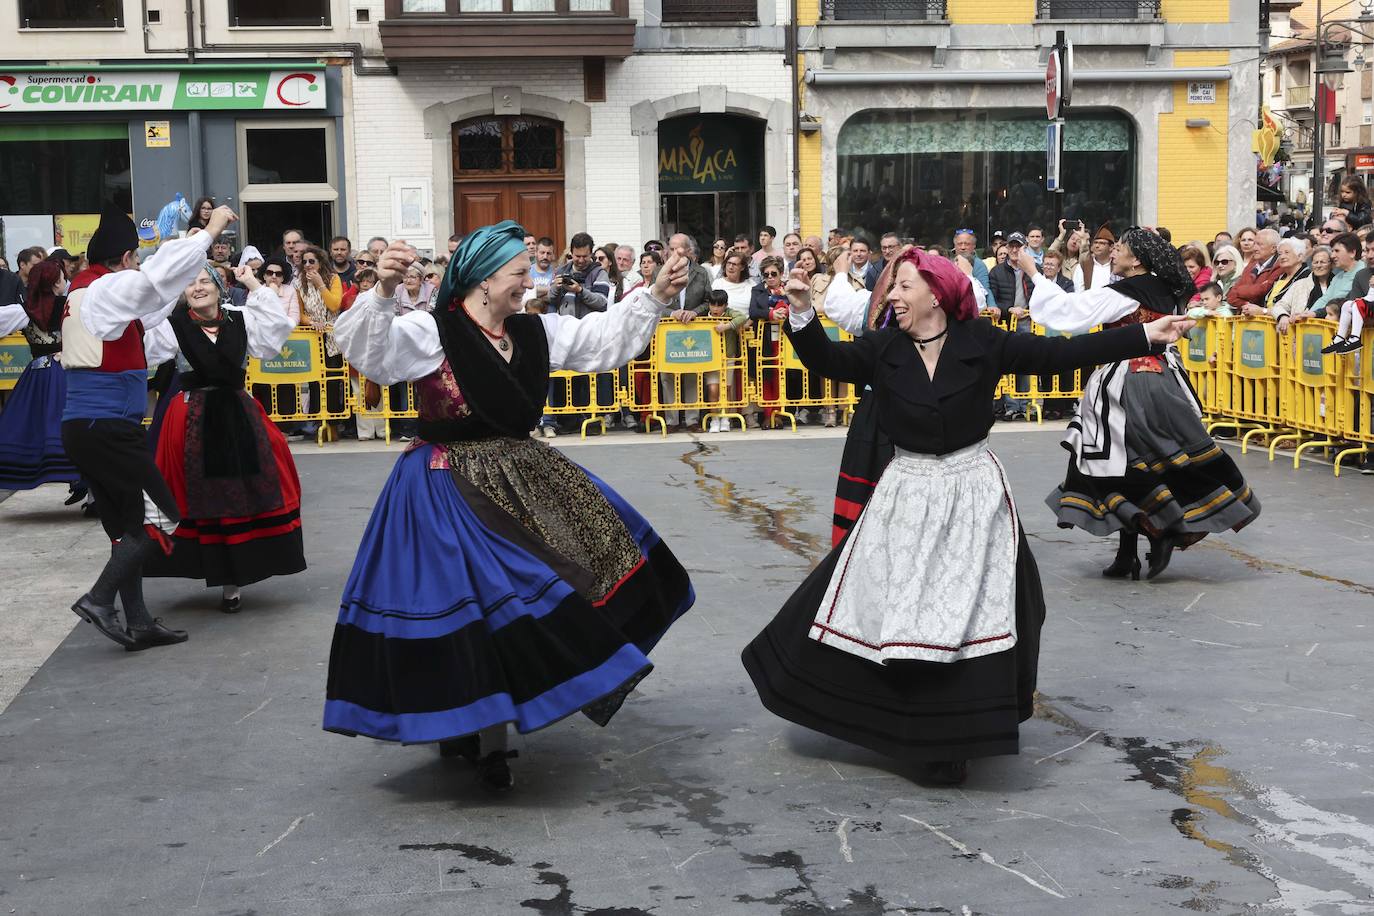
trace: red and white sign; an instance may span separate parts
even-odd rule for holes
[[[1374,170],[1374,154],[1364,153],[1354,155],[1354,170],[1367,171]]]
[[[1046,103],[1047,117],[1050,121],[1060,117],[1062,100],[1062,74],[1060,49],[1056,47],[1051,49],[1049,53],[1046,74]]]

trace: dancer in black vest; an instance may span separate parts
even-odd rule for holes
[[[298,573],[306,568],[300,520],[300,482],[284,436],[267,419],[261,405],[245,391],[245,368],[249,357],[264,358],[276,355],[294,327],[275,292],[262,284],[247,266],[235,273],[250,293],[243,308],[233,306],[216,270],[208,264],[186,290],[167,322],[149,332],[144,341],[150,364],[176,359],[181,388],[167,406],[156,451],[157,465],[176,499],[181,519],[172,535],[172,554],[153,558],[145,567],[145,576],[203,579],[208,586],[222,587],[220,610],[232,614],[241,608],[240,588],[272,576]]]

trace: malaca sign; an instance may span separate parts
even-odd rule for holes
[[[324,70],[299,69],[285,70],[215,70],[206,68],[175,71],[108,70],[0,70],[0,114],[93,111],[324,109],[326,98]]]

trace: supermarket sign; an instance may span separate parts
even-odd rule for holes
[[[174,71],[107,70],[0,70],[0,115],[83,111],[234,110],[323,109],[326,103],[325,75],[322,69],[290,69],[272,70],[200,68]]]

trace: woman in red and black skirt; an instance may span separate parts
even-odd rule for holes
[[[168,321],[147,332],[144,345],[151,365],[176,358],[183,390],[168,405],[156,449],[156,463],[177,501],[182,519],[173,536],[173,551],[146,564],[144,575],[202,579],[210,586],[222,586],[221,610],[231,614],[241,609],[240,587],[274,576],[300,572],[306,568],[300,518],[300,484],[284,435],[267,419],[260,404],[245,391],[245,369],[249,357],[264,358],[276,355],[294,327],[275,292],[263,286],[250,269],[240,267],[235,276],[250,291],[243,309],[231,306],[218,274],[208,265],[186,291]]]

